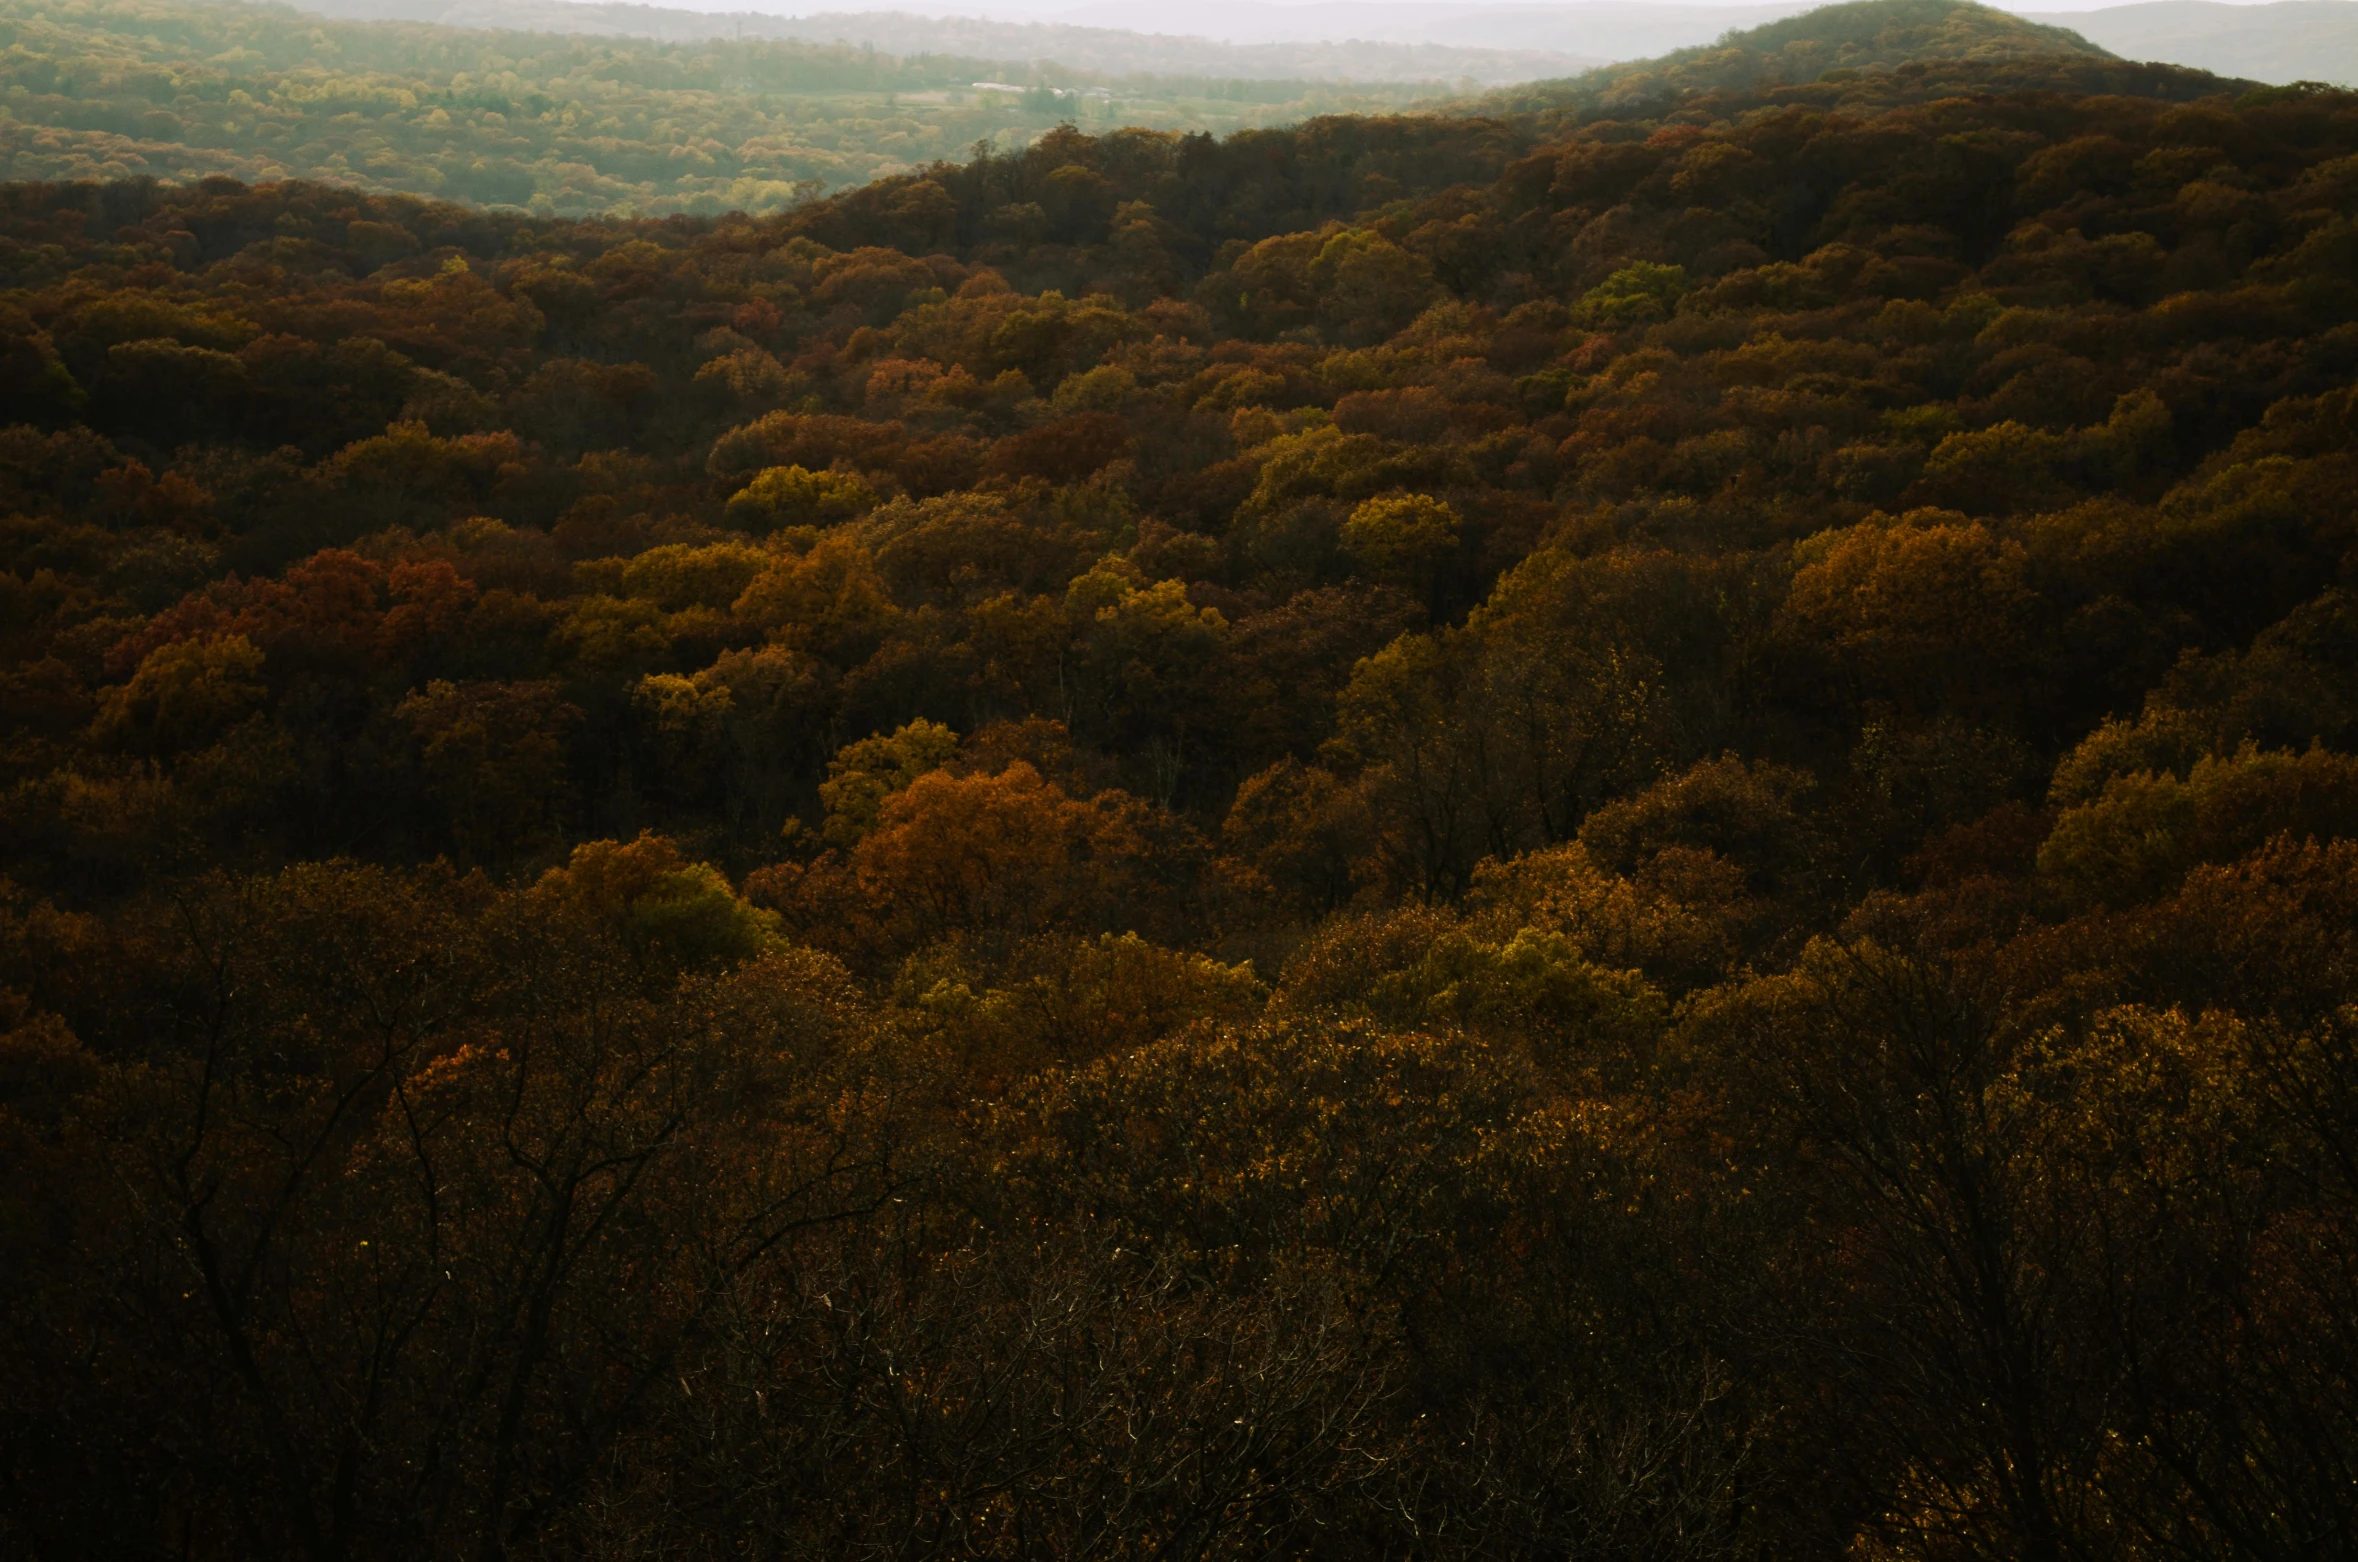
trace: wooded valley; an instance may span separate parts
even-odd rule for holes
[[[562,218],[289,181],[0,186],[0,1483],[0,1555],[35,1557],[2320,1559],[2358,1541],[2358,96],[2125,63],[1947,0],[1869,0],[1663,67],[1519,93],[1479,115],[1323,119],[1228,137],[1075,129],[762,215]]]

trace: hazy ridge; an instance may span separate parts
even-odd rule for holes
[[[779,39],[870,47],[897,55],[953,54],[1109,73],[1373,81],[1479,81],[1491,85],[1557,74],[1602,62],[1604,56],[1535,48],[1460,47],[1436,42],[1314,40],[1230,43],[1203,36],[1042,22],[1028,23],[894,11],[826,12],[788,18],[756,12],[704,12],[642,5],[536,0],[306,0],[307,11],[352,19],[422,21],[454,26],[676,40]]]

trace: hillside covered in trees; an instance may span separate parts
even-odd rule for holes
[[[2016,66],[2016,87],[2032,85],[2041,60],[2083,92],[2099,85],[2085,73],[2089,64],[2112,56],[2065,27],[2033,22],[1993,8],[1938,0],[1884,0],[1881,4],[1827,7],[1790,16],[1652,59],[1603,66],[1566,81],[1537,83],[1512,96],[1625,111],[1649,98],[1690,92],[1806,85],[1823,81],[1831,72],[1888,74],[1898,65],[1958,62],[1984,67],[2004,63]]]
[[[2096,55],[1963,49],[1794,74],[1663,77],[1457,118],[1331,118],[1227,138],[1071,130],[763,216],[562,219],[287,181],[0,187],[0,1480],[0,1552],[97,1557],[2294,1559],[2346,1554],[2358,1517],[2358,95],[2244,86]],[[1874,1],[1778,31],[1786,52],[1922,24],[1926,8]]]

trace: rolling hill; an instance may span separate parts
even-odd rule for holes
[[[2067,28],[2036,22],[1969,0],[1852,0],[1785,18],[1654,59],[1607,66],[1568,80],[1532,83],[1474,99],[1468,112],[1541,115],[1551,127],[1584,117],[1653,113],[1693,95],[1786,91],[1820,105],[1857,109],[1925,99],[2002,79],[2016,89],[2037,85],[2058,91],[2134,93],[2189,98],[2231,86],[2202,71],[2125,61]]]

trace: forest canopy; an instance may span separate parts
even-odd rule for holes
[[[762,215],[563,218],[298,181],[16,183],[0,189],[0,1410],[0,1550],[109,1557],[850,1557],[2256,1559],[2340,1554],[2358,1516],[2358,94],[2241,85],[2084,54],[1964,52],[1471,115],[1324,119],[1227,137],[1073,128]],[[1878,0],[1778,34],[1780,50],[1921,21]]]

